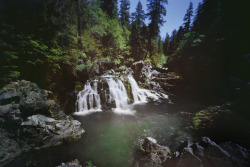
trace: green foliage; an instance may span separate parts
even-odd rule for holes
[[[70,136],[74,139],[76,139],[77,136],[75,132],[71,135]]]
[[[156,66],[162,68],[160,67],[164,67],[163,66],[166,62],[166,57],[162,52],[161,54],[155,55],[152,56],[152,60],[153,62]]]
[[[153,61],[148,57],[147,57],[144,62],[147,63],[151,63]]]
[[[120,70],[122,71],[126,69],[126,66],[120,66],[119,69]]]
[[[85,69],[85,65],[83,64],[79,64],[81,65],[76,65],[75,67],[75,71],[83,71]]]
[[[91,161],[87,162],[88,167],[93,167],[93,165]]]
[[[119,59],[115,59],[114,61],[115,65],[117,65],[121,64],[121,61]]]

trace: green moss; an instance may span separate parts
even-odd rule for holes
[[[201,120],[196,117],[194,118],[193,119],[194,128],[198,127],[201,121]]]
[[[146,84],[143,82],[138,81],[138,84],[140,88],[145,88]]]
[[[126,82],[126,86],[127,94],[129,99],[132,99],[131,88],[130,84],[128,83],[130,82]]]
[[[81,83],[77,83],[75,86],[75,90],[79,92],[79,91],[83,90],[83,85]]]
[[[218,112],[210,109],[204,109],[206,110],[202,110],[196,113],[194,118],[192,120],[193,124],[192,128],[197,129],[203,128],[209,125],[206,124],[210,124],[215,118],[218,114]]]
[[[11,88],[10,86],[10,88],[6,87],[3,87],[2,90],[6,92],[7,91],[11,90],[15,90],[15,88]]]
[[[77,136],[75,132],[71,135],[70,136],[74,139],[76,139]]]

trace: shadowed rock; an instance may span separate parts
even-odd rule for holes
[[[9,84],[0,91],[0,114],[0,129],[2,133],[0,136],[1,140],[0,149],[1,154],[0,157],[0,165],[5,164],[24,150],[26,151],[32,148],[38,149],[60,144],[64,142],[70,142],[79,139],[84,132],[79,121],[75,120],[70,116],[67,116],[64,112],[60,110],[60,106],[53,100],[48,100],[47,98],[48,94],[46,90],[42,90],[34,83],[22,80],[22,81]],[[9,147],[10,143],[13,147]],[[9,104],[5,103],[9,102]]]

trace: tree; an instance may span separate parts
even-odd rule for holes
[[[174,29],[171,36],[169,40],[169,47],[168,45],[167,55],[170,55],[175,51],[176,47],[176,39],[177,33],[176,29]]]
[[[160,35],[157,37],[158,48],[158,52],[159,54],[163,53],[163,42]]]
[[[168,1],[166,0],[147,0],[148,4],[147,5],[148,9],[148,13],[147,14],[149,18],[150,22],[149,27],[150,33],[152,37],[157,37],[159,32],[159,27],[164,23],[163,16],[166,16],[166,10],[164,5],[168,3]]]
[[[146,16],[142,7],[142,5],[140,1],[139,1],[136,8],[136,12],[132,14],[133,18],[136,22],[137,26],[141,28],[142,27],[145,25],[144,21],[146,17]]]
[[[202,7],[202,3],[199,3],[196,11],[195,18],[194,18],[192,30],[197,31],[199,27],[201,18],[203,11]]]
[[[179,42],[184,38],[185,30],[183,27],[184,26],[180,26],[176,34],[176,37],[175,42],[177,46]]]
[[[157,41],[156,41],[160,30],[160,26],[164,23],[163,16],[166,16],[166,10],[164,5],[168,3],[168,1],[166,0],[147,0],[148,4],[147,5],[148,9],[148,13],[147,14],[151,22],[149,23],[149,27],[148,44],[148,48],[149,56],[152,57],[154,53],[156,53],[157,52],[153,49],[157,48],[154,46]]]
[[[121,2],[119,14],[120,16],[120,21],[122,26],[124,26],[128,27],[128,26],[130,22],[130,14],[129,12],[130,4],[129,0],[123,0],[119,1]]]
[[[147,32],[146,27],[144,22],[145,18],[145,14],[140,1],[139,1],[137,5],[135,13],[132,13],[133,19],[131,30],[130,41],[130,48],[132,59],[133,57],[135,61],[141,60],[146,58],[146,30]]]
[[[169,48],[167,47],[169,47],[170,37],[168,33],[167,32],[163,45],[163,51],[166,56],[168,51]]]
[[[191,23],[193,15],[193,4],[190,0],[189,8],[188,8],[183,20],[184,22],[184,30],[185,32],[189,32],[191,27]]]
[[[102,10],[106,13],[109,18],[114,19],[112,18],[117,18],[117,0],[103,0],[101,6]]]

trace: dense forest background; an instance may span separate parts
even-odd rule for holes
[[[230,97],[226,87],[229,79],[234,80],[238,83],[250,82],[250,49],[249,45],[250,33],[250,22],[249,1],[245,0],[238,1],[232,0],[204,0],[194,12],[191,1],[183,20],[184,24],[162,39],[159,34],[160,26],[167,20],[163,19],[167,12],[165,8],[168,0],[148,0],[147,9],[143,9],[140,0],[137,6],[135,13],[129,14],[130,0],[121,0],[118,12],[118,0],[0,0],[0,87],[13,80],[25,79],[38,83],[41,87],[51,90],[69,90],[77,82],[83,82],[91,76],[95,76],[98,62],[112,62],[115,68],[122,70],[136,61],[142,60],[158,67],[167,66],[170,71],[174,71],[182,75],[191,92],[203,92],[201,96],[217,95]],[[147,17],[150,24],[144,24]]]

